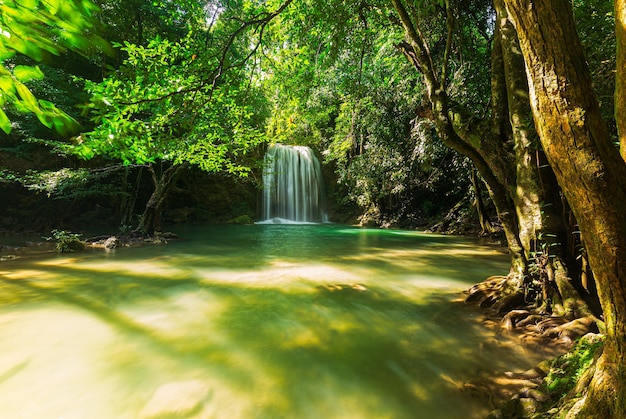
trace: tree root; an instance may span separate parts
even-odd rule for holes
[[[572,349],[576,340],[586,335],[597,333],[603,321],[590,314],[575,318],[546,313],[544,308],[535,306],[530,307],[524,301],[524,295],[511,284],[510,278],[503,276],[494,276],[474,286],[469,290],[465,301],[488,309],[485,324],[516,334],[525,347],[545,353],[547,359],[556,357]],[[550,369],[550,362],[546,361],[536,368],[522,373],[506,373],[486,376],[465,384],[462,388],[488,396],[494,409],[488,418],[525,418],[543,414],[555,400],[544,382]],[[566,412],[576,404],[589,382],[592,373],[587,372],[579,381],[577,385],[558,407],[550,410],[549,414]],[[576,315],[570,311],[570,316]]]
[[[493,409],[501,407],[503,402],[516,398],[532,399],[538,403],[542,403],[549,399],[549,395],[539,389],[543,379],[547,374],[548,370],[547,366],[540,365],[527,371],[518,373],[510,372],[501,373],[495,376],[483,377],[465,384],[463,390],[474,392],[488,396]]]
[[[540,315],[527,310],[512,310],[505,315],[501,321],[501,327],[507,330],[518,330],[527,335],[533,335],[538,338],[547,340],[551,340],[569,347],[579,338],[589,333],[598,333],[598,327],[596,323],[596,319],[590,316],[580,318],[569,321],[563,317]]]
[[[561,341],[569,345],[573,344],[575,340],[589,333],[598,333],[598,328],[594,319],[590,317],[584,317],[582,318],[576,319],[566,323],[548,328],[544,330],[543,335],[545,337],[556,337]]]
[[[482,308],[492,307],[500,298],[506,288],[508,280],[508,276],[492,276],[484,281],[473,286],[468,291],[468,295],[465,300],[466,303],[477,303]]]

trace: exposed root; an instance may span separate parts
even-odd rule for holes
[[[512,310],[506,314],[503,318],[501,322],[501,327],[506,328],[504,329],[510,330],[514,329],[517,323],[528,318],[532,314],[527,310]]]
[[[577,339],[590,333],[597,333],[602,321],[591,315],[575,318],[546,313],[545,307],[530,306],[525,302],[523,294],[511,284],[511,278],[503,276],[489,277],[486,281],[471,287],[465,301],[487,309],[486,327],[494,327],[517,335],[524,347],[534,351],[540,351],[546,355],[546,359],[554,358],[563,354],[572,348]],[[525,418],[538,414],[555,401],[544,381],[550,369],[550,363],[546,361],[536,368],[522,373],[509,372],[480,378],[463,386],[464,390],[474,391],[489,397],[495,410],[487,417],[492,418]],[[589,380],[583,377],[572,394],[581,395]],[[578,398],[570,395],[569,406],[559,405],[559,411],[567,411]]]
[[[594,319],[590,317],[584,317],[543,330],[543,336],[546,337],[556,338],[569,345],[573,344],[575,340],[589,333],[598,333],[598,328]]]
[[[482,377],[464,385],[464,390],[475,392],[488,396],[494,409],[501,405],[503,400],[509,400],[514,397],[521,397],[534,399],[538,402],[542,402],[548,399],[549,395],[539,390],[541,384],[548,371],[546,367],[538,366],[527,371],[518,373],[510,372],[503,373],[496,376]]]
[[[484,281],[473,286],[468,291],[468,295],[464,301],[468,303],[476,303],[482,308],[490,307],[496,303],[505,290],[508,280],[508,276],[492,276]]]

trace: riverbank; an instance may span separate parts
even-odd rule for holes
[[[536,317],[530,322],[511,327],[511,312],[504,316],[497,314],[492,310],[484,309],[482,322],[485,328],[504,334],[515,339],[522,348],[535,356],[540,353],[545,359],[528,370],[510,371],[500,371],[494,374],[482,374],[464,385],[464,390],[483,396],[487,396],[493,409],[486,419],[551,419],[557,417],[565,417],[567,413],[579,399],[592,374],[597,358],[601,352],[604,337],[590,323],[591,319],[576,319],[572,321],[559,317],[546,315],[541,318]]]

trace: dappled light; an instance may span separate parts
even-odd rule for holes
[[[2,264],[0,320],[2,362],[0,366],[0,399],[3,409],[16,417],[119,418],[147,416],[169,397],[196,397],[197,408],[207,417],[232,418],[262,417],[337,418],[417,417],[479,418],[490,408],[488,401],[462,389],[478,371],[531,367],[533,360],[505,337],[483,328],[476,310],[453,300],[480,275],[486,276],[507,266],[505,256],[465,239],[437,238],[417,233],[373,232],[327,226],[272,226],[234,227],[214,226],[180,231],[186,239],[161,247],[118,249],[115,254],[90,253],[74,256],[10,261]],[[297,240],[300,246],[287,246]]]

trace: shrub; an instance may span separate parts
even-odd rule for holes
[[[55,248],[57,252],[62,253],[70,253],[82,250],[84,249],[84,242],[80,238],[81,235],[64,230],[52,230],[52,236],[45,239],[49,241],[53,240],[57,242]]]

